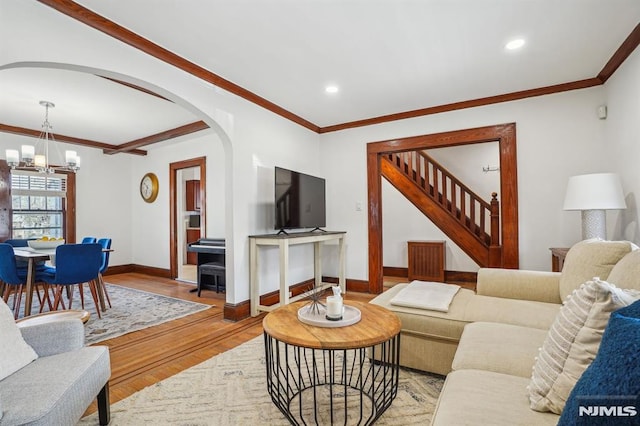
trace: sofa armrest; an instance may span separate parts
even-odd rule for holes
[[[84,347],[84,325],[80,319],[69,319],[63,320],[31,325],[27,325],[19,328],[27,344],[31,346],[40,357],[44,357],[74,350]]]
[[[523,270],[492,268],[482,268],[478,271],[477,282],[477,294],[481,295],[513,299],[518,299],[536,301],[550,303],[561,303],[559,291],[559,284],[561,273],[557,272],[531,271]]]

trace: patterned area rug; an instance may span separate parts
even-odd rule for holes
[[[209,425],[213,426],[240,425],[289,425],[288,421],[272,402],[267,392],[265,373],[264,338],[261,336],[147,388],[111,406],[111,426],[132,425]],[[425,425],[429,423],[444,380],[443,377],[405,369],[400,369],[398,395],[388,410],[381,416],[375,425]],[[97,412],[81,420],[80,425],[98,425]]]
[[[212,305],[191,302],[107,283],[107,289],[113,308],[108,308],[106,312],[102,312],[102,319],[98,318],[97,312],[90,293],[86,284],[84,290],[85,308],[92,316],[85,326],[85,341],[87,345],[116,337],[179,318],[210,308]],[[81,309],[80,298],[75,288],[72,307],[76,309]],[[38,300],[34,297],[32,312],[38,312],[39,308]]]

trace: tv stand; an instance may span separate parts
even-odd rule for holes
[[[322,282],[321,259],[321,248],[323,242],[337,240],[339,262],[338,275],[338,284],[341,289],[342,293],[346,293],[345,267],[345,247],[344,243],[346,232],[338,231],[325,231],[320,232],[282,233],[275,234],[250,236],[250,270],[251,316],[255,317],[262,311],[271,311],[279,307],[304,298],[308,295],[304,293],[294,297],[289,297],[288,267],[289,261],[289,247],[293,245],[314,243],[314,273],[316,289],[326,289],[336,284]],[[260,304],[259,262],[259,246],[279,246],[280,279],[279,288],[279,303],[269,306]]]

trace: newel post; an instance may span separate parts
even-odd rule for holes
[[[500,207],[496,192],[491,193],[490,212],[490,232],[491,240],[489,250],[489,267],[502,267],[502,249],[500,235]]]

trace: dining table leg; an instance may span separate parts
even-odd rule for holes
[[[33,296],[34,278],[34,272],[35,268],[34,266],[35,262],[33,258],[29,258],[28,261],[26,287],[25,301],[24,316],[26,317],[31,315],[32,301]]]
[[[96,287],[98,295],[99,302],[102,312],[103,312],[107,311],[106,306],[104,294],[104,289],[102,286],[104,285],[103,281],[100,276],[97,277],[95,281],[96,283]]]

